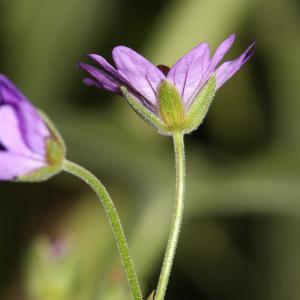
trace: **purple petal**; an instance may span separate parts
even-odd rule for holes
[[[124,46],[119,46],[114,48],[112,53],[114,61],[117,67],[118,72],[127,82],[134,90],[140,94],[146,99],[153,105],[156,105],[157,99],[156,94],[157,88],[161,81],[166,79],[165,75],[154,65],[147,60],[139,54],[131,49]]]
[[[119,93],[119,87],[122,83],[114,78],[114,77],[102,72],[102,71],[94,67],[84,63],[80,63],[79,66],[80,68],[90,74],[94,79],[84,80],[84,82],[88,85],[92,85],[112,92]]]
[[[106,74],[108,75],[106,76],[113,77],[116,81],[120,81],[121,79],[116,69],[110,64],[101,56],[96,54],[90,54],[87,56],[93,60],[93,61],[97,63],[100,70],[101,71]]]
[[[0,140],[5,149],[6,150],[0,151],[0,180],[9,180],[26,174],[34,171],[47,165],[44,157],[37,154],[33,152],[28,148],[23,139],[19,124],[19,120],[16,113],[14,109],[11,105],[2,105],[0,108],[0,118],[1,122],[0,131]]]
[[[254,50],[255,42],[253,42],[243,54],[238,58],[236,60],[224,62],[216,71],[216,79],[217,89],[218,89],[228,80],[252,57]]]
[[[44,162],[25,157],[14,153],[6,152],[0,152],[0,180],[11,180],[17,177],[23,176],[29,173],[37,170],[41,168],[46,166],[47,164]]]
[[[98,88],[103,88],[96,80],[89,78],[84,78],[83,81],[86,85],[90,86],[94,86]]]
[[[201,43],[187,54],[175,63],[172,67],[167,77],[169,81],[173,83],[177,88],[179,92],[182,96],[185,106],[189,100],[195,92],[197,90],[201,89],[202,83],[209,66],[209,52],[210,54],[209,46],[205,43]]]
[[[32,152],[25,143],[21,133],[19,121],[16,114],[15,110],[9,105],[0,106],[0,118],[1,122],[0,131],[0,137],[1,143],[7,150],[7,151],[26,156],[31,157]]]
[[[228,38],[223,41],[216,50],[211,60],[210,70],[213,72],[217,66],[231,47],[235,39],[235,34],[231,34]]]
[[[235,34],[232,34],[220,44],[216,50],[211,60],[210,61],[209,66],[206,71],[200,83],[191,96],[186,105],[188,108],[190,104],[191,104],[193,100],[209,79],[213,74],[214,73],[217,66],[231,47],[235,39]]]
[[[30,103],[26,101],[19,106],[19,112],[21,125],[20,126],[24,134],[25,141],[29,146],[32,151],[40,155],[45,156],[46,154],[46,141],[51,135],[50,131],[44,121],[39,114],[35,109]]]
[[[45,139],[50,136],[49,130],[44,122],[36,110],[21,92],[16,88],[14,84],[10,81],[2,74],[0,77],[0,105],[9,104],[7,105],[12,105],[18,115],[19,121],[19,127],[22,134],[23,138],[30,149],[38,154],[45,155]]]
[[[19,102],[26,101],[26,98],[16,87],[8,78],[1,74],[0,75],[0,105],[3,104],[18,104]]]
[[[95,86],[113,92],[120,93],[119,89],[120,85],[125,84],[115,68],[106,61],[103,57],[96,54],[89,54],[88,57],[97,63],[98,67],[96,68],[83,63],[79,64],[80,68],[89,73],[96,80],[90,81],[91,80],[84,81],[86,84]],[[95,85],[95,81],[99,83]]]

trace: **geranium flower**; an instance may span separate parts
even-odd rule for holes
[[[12,179],[35,181],[45,179],[59,171],[61,162],[65,154],[64,145],[60,137],[49,120],[32,106],[32,105],[7,77],[0,75],[0,180],[14,180]]]
[[[84,79],[84,83],[115,93],[123,95],[138,114],[162,133],[169,134],[176,130],[180,130],[184,132],[189,132],[197,128],[202,121],[214,96],[215,92],[239,70],[252,56],[255,42],[251,44],[245,52],[237,59],[219,64],[232,45],[236,36],[233,34],[220,44],[211,58],[208,43],[201,43],[180,59],[170,68],[163,65],[156,66],[133,50],[124,46],[116,46],[112,52],[115,67],[108,63],[103,57],[96,54],[87,55],[97,64],[97,68],[84,63],[79,64],[80,68],[87,72],[92,77]]]

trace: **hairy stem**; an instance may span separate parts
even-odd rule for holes
[[[171,225],[169,237],[166,250],[163,264],[156,293],[155,300],[163,300],[165,296],[170,275],[171,270],[173,263],[181,226],[184,206],[185,175],[185,159],[184,148],[183,133],[179,132],[175,132],[173,135],[174,148],[175,152],[176,178],[176,184],[175,203]]]
[[[78,177],[86,183],[92,188],[99,198],[103,205],[110,223],[116,240],[123,264],[125,268],[126,273],[130,288],[133,300],[142,300],[142,295],[137,276],[133,262],[128,247],[124,232],[116,209],[112,200],[110,196],[101,182],[92,173],[80,166],[65,159],[64,164],[64,170]]]

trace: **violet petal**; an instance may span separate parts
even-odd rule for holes
[[[0,75],[0,105],[3,104],[17,104],[21,101],[26,101],[26,98],[16,87],[7,77],[1,74]]]
[[[22,155],[30,157],[35,154],[31,151],[25,143],[20,130],[20,125],[16,113],[13,108],[9,105],[0,106],[0,121],[1,119],[0,134],[1,142],[9,152],[13,152],[13,153]]]
[[[112,77],[116,80],[114,81],[120,82],[121,80],[121,79],[117,71],[112,65],[108,63],[106,59],[105,60],[102,56],[95,54],[88,54],[87,56],[91,59],[98,64],[98,66],[99,70],[106,74],[108,75],[106,76]]]
[[[249,60],[252,56],[254,52],[253,51],[254,45],[255,47],[255,42],[253,42],[242,55],[238,58],[234,60],[225,62],[216,70],[216,74],[217,88],[218,89],[228,80]]]
[[[13,106],[20,119],[20,123],[19,126],[26,144],[27,144],[30,149],[38,154],[45,155],[45,139],[50,136],[49,130],[41,118],[36,110],[21,92],[16,88],[14,84],[7,79],[4,75],[0,75],[0,105],[9,104]]]
[[[46,163],[41,161],[36,160],[13,153],[7,152],[0,152],[0,180],[11,180],[17,177],[19,177],[46,166]]]
[[[84,80],[85,83],[89,85],[94,85],[96,86],[112,92],[119,92],[120,81],[116,80],[114,77],[102,72],[98,69],[97,68],[90,65],[84,63],[80,63],[79,66],[80,68],[90,74],[94,79],[95,80],[87,80],[89,81]],[[98,83],[96,85],[95,81],[96,82]]]
[[[30,103],[27,101],[19,105],[20,122],[22,122],[21,127],[24,131],[24,137],[26,142],[29,146],[31,150],[40,155],[45,156],[46,154],[46,146],[45,148],[47,138],[51,136],[49,129],[39,114],[35,109]]]
[[[211,63],[210,68],[212,72],[214,71],[216,67],[221,61],[225,55],[230,49],[235,39],[235,34],[232,34],[220,44],[216,50],[211,60]]]
[[[12,105],[7,104],[0,106],[0,118],[1,122],[0,131],[0,140],[7,151],[0,151],[0,180],[8,180],[25,175],[38,169],[47,166],[47,162],[46,162],[44,157],[30,150],[24,140],[22,136],[22,132],[20,128],[19,120],[16,112]]]
[[[204,43],[201,43],[187,54],[176,62],[172,67],[167,77],[177,88],[179,92],[182,96],[185,106],[190,98],[195,92],[196,89],[200,89],[199,86],[203,79],[209,66],[209,54],[210,52],[208,44]]]
[[[114,61],[116,65],[118,72],[127,82],[130,86],[148,100],[153,106],[157,105],[157,95],[156,97],[157,88],[161,81],[166,79],[165,75],[154,65],[147,60],[139,54],[131,49],[124,46],[119,46],[114,48],[112,53]]]

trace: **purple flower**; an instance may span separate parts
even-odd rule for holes
[[[160,96],[160,88],[164,83],[169,91],[173,89],[173,97],[175,94],[174,87],[184,115],[182,122],[185,120],[197,99],[212,78],[214,82],[209,89],[209,93],[200,97],[203,105],[206,106],[204,102],[210,102],[215,92],[239,70],[252,56],[255,43],[252,43],[244,53],[237,59],[220,64],[224,56],[229,50],[233,43],[235,38],[234,33],[224,41],[219,46],[211,58],[208,44],[204,43],[200,44],[180,59],[170,68],[163,65],[155,66],[139,54],[129,48],[122,46],[114,47],[112,54],[115,67],[110,64],[101,56],[94,54],[87,55],[97,64],[97,68],[84,63],[80,63],[79,67],[90,74],[92,78],[87,78],[83,81],[88,85],[95,86],[125,96],[136,111],[151,123],[164,127],[167,131],[172,127],[172,130],[179,129],[184,130],[185,123],[174,127],[167,125],[162,113],[162,102]],[[201,109],[201,103],[198,108]]]
[[[44,179],[50,175],[48,171],[54,172],[59,162],[57,147],[61,149],[61,142],[52,129],[51,126],[31,104],[21,92],[16,88],[12,82],[3,75],[0,74],[0,154],[0,180],[4,180],[21,179],[27,176],[29,181],[40,180],[42,176]],[[39,177],[33,177],[27,175],[39,173]],[[55,152],[51,150],[55,148]]]

